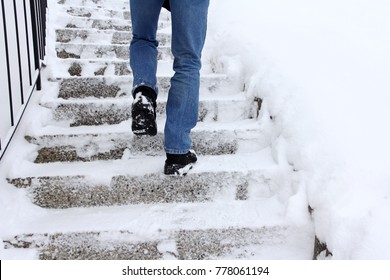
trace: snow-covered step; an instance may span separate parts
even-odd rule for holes
[[[19,188],[24,188],[34,203],[42,207],[55,208],[87,207],[116,205],[162,203],[187,203],[213,201],[222,199],[224,202],[268,197],[274,188],[272,181],[280,176],[273,158],[271,148],[266,148],[259,151],[232,155],[206,156],[199,156],[194,168],[184,177],[167,176],[162,173],[165,156],[134,156],[128,153],[123,156],[122,160],[110,161],[35,164],[27,161],[20,164],[22,174],[16,169],[14,174],[10,174],[8,182]]]
[[[109,76],[118,76],[131,75],[132,72],[128,61],[97,60],[91,60],[69,59],[65,59],[55,68],[54,75],[57,76],[66,77],[67,73],[70,77],[74,77]]]
[[[79,175],[75,176],[33,177],[9,179],[9,182],[17,187],[26,189],[33,203],[41,207],[59,209],[79,207],[88,207],[103,206],[166,203],[188,203],[214,201],[222,198],[226,201],[243,200],[248,199],[248,192],[249,182],[258,178],[257,173],[261,174],[261,170],[251,172],[212,172],[190,173],[183,177],[167,176],[161,173],[145,174],[141,176],[125,175],[113,175],[110,180],[98,180],[99,175],[92,174],[88,176]],[[267,182],[257,182],[257,188],[268,189]],[[142,162],[141,160],[133,159],[129,166]],[[164,157],[159,157],[161,165]],[[128,173],[132,173],[130,167]]]
[[[129,1],[127,0],[58,0],[57,3],[61,5],[74,6],[82,6],[98,8],[103,8],[112,9],[116,8],[117,9],[121,9],[128,8],[129,6]]]
[[[70,6],[64,5],[59,7],[57,12],[60,14],[74,17],[90,18],[99,19],[104,19],[109,20],[111,19],[130,20],[130,5],[126,7],[110,9],[106,8],[107,7],[102,8],[96,7],[97,8],[92,7],[82,6]],[[161,13],[159,19],[162,21],[170,21],[170,14],[163,9]]]
[[[108,20],[100,19],[80,18],[76,18],[62,17],[60,16],[57,22],[57,26],[61,28],[89,29],[102,30],[130,31],[132,30],[131,24],[130,20],[122,20],[114,19]]]
[[[103,19],[86,18],[70,17],[65,17],[59,15],[56,24],[56,28],[69,28],[84,29],[105,30],[128,31],[132,31],[130,20],[110,19],[111,20]],[[170,22],[168,21],[160,20],[158,24],[158,29],[163,29],[170,28]]]
[[[97,8],[81,6],[68,6],[62,5],[64,6],[59,6],[58,11],[60,13],[75,17],[97,18],[104,19],[109,19],[113,18],[117,19],[130,20],[130,9],[129,7],[121,9],[114,9],[114,10],[103,8]]]
[[[65,122],[72,126],[84,126],[110,124],[118,124],[131,118],[131,110],[132,98],[118,98],[116,99],[93,100],[77,101],[75,100],[54,102],[43,104],[45,106],[52,109],[54,121],[61,121],[63,126]],[[199,104],[199,112],[198,121],[203,122],[216,122],[214,121],[229,122],[243,120],[254,117],[254,108],[252,103],[248,100],[244,98],[232,98],[229,99],[201,100]],[[166,108],[166,102],[158,99],[156,112],[158,118],[165,117]]]
[[[65,28],[61,29],[56,29],[56,42],[62,43],[85,44],[89,43],[92,44],[98,42],[102,43],[103,42],[109,43],[117,45],[120,44],[128,46],[133,35],[129,32],[124,31],[102,30],[81,29],[69,28]],[[171,34],[164,32],[157,32],[157,39],[159,42],[159,46],[169,46],[171,39]]]
[[[83,44],[61,43],[56,43],[56,49],[57,57],[63,59],[71,58],[92,59],[117,59],[128,60],[129,56],[129,45],[99,44]],[[158,60],[172,60],[173,58],[170,47],[166,46],[158,46]]]
[[[38,150],[33,152],[37,154],[34,163],[44,163],[62,161],[83,161],[106,160],[117,160],[122,158],[125,152],[134,155],[147,155],[151,156],[164,154],[163,143],[163,133],[159,132],[155,137],[140,137],[129,132],[125,133],[75,134],[67,135],[61,134],[57,135],[27,136],[24,138],[29,142],[36,145]],[[232,154],[244,151],[245,152],[255,151],[263,146],[261,141],[255,141],[261,138],[261,129],[255,129],[251,130],[243,129],[217,129],[218,125],[214,125],[214,130],[194,130],[191,135],[193,142],[193,148],[198,155],[215,155]]]
[[[74,77],[84,77],[105,76],[131,76],[128,78],[132,79],[132,69],[131,71],[129,60],[94,59],[75,59],[70,58],[66,59],[62,59],[61,62],[56,65],[55,69],[52,69],[52,75],[55,80]],[[172,64],[172,61],[159,61],[158,64],[157,73],[158,79],[168,79],[174,75]],[[202,83],[212,78],[215,79],[224,77],[227,79],[226,75],[213,73],[211,69],[204,68],[200,71]],[[166,85],[166,82],[162,83]],[[163,89],[164,92],[167,89]]]
[[[189,230],[176,230],[162,231],[155,237],[147,238],[138,236],[130,231],[104,231],[43,234],[31,234],[19,235],[3,241],[7,250],[16,248],[20,249],[35,250],[39,258],[45,260],[174,260],[241,259],[270,259],[270,252],[278,248],[277,253],[271,254],[273,259],[291,259],[291,248],[301,248],[300,253],[294,256],[306,260],[308,253],[305,243],[310,239],[303,234],[304,230],[297,227],[280,224],[282,225],[266,226],[260,227],[255,225],[251,227],[240,228],[236,227]]]
[[[131,96],[132,84],[133,76],[113,76],[111,77],[89,77],[57,78],[56,81],[60,82],[58,97],[63,99],[80,98],[87,98],[91,97],[98,98],[113,98],[121,96]],[[227,86],[229,82],[227,76],[222,74],[210,74],[206,75],[202,75],[200,79],[201,84],[200,89],[200,94],[203,95],[214,94],[219,87],[224,85]],[[159,91],[159,96],[167,96],[170,86],[171,75],[159,75],[157,79]]]
[[[165,156],[154,156],[132,155],[129,153],[125,153],[121,160],[107,161],[77,162],[63,162],[43,164],[36,164],[31,161],[30,158],[23,161],[9,173],[9,178],[14,178],[63,177],[87,177],[96,182],[103,182],[108,185],[113,176],[127,174],[141,177],[146,174],[162,174]],[[191,174],[213,172],[217,173],[224,172],[241,172],[245,173],[254,170],[262,170],[261,174],[265,176],[269,170],[273,170],[278,167],[275,163],[274,156],[271,148],[267,147],[257,151],[244,153],[220,155],[216,156],[208,155],[198,157],[198,161],[191,171]],[[25,184],[23,179],[14,181],[21,187]],[[97,170],[102,170],[102,172],[97,172]]]

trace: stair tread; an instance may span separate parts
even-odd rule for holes
[[[82,17],[89,18],[94,17],[92,18],[106,19],[117,18],[129,20],[130,18],[130,11],[128,10],[122,9],[124,10],[116,9],[110,9],[80,6],[64,6],[59,8],[57,12],[60,13],[68,15],[74,17]]]
[[[43,217],[39,226],[32,221],[19,228],[12,229],[12,235],[20,235],[26,232],[38,234],[54,234],[60,232],[90,232],[109,231],[113,232],[130,231],[140,238],[150,239],[160,236],[161,230],[165,231],[173,229],[190,230],[199,230],[232,228],[248,228],[282,226],[289,226],[289,221],[285,219],[283,214],[284,206],[274,198],[259,198],[245,201],[228,201],[224,203],[225,207],[220,203],[209,202],[184,204],[132,205],[88,208],[78,209],[64,209],[60,211],[52,211]],[[217,218],[214,222],[210,217]],[[251,212],[257,213],[251,216]]]
[[[81,136],[86,135],[123,135],[132,134],[130,131],[131,125],[131,121],[125,121],[119,124],[96,126],[82,126],[78,127],[58,126],[48,125],[43,127],[38,131],[32,130],[27,133],[27,137],[38,138],[48,136],[61,136],[66,137],[69,135]],[[263,130],[263,129],[255,119],[247,119],[231,122],[199,122],[195,128],[191,131],[217,131],[221,130],[232,131],[243,130],[254,131]],[[158,128],[161,133],[165,123],[165,118],[157,119]],[[262,134],[265,135],[267,134],[264,130]]]
[[[87,59],[89,58],[122,59],[126,60],[129,56],[129,46],[122,44],[115,44],[93,43],[86,43],[56,43],[55,48],[57,53],[57,57],[61,59],[72,58],[83,58]],[[172,60],[173,58],[170,47],[162,45],[158,47],[158,60]]]
[[[100,177],[106,180],[111,180],[112,176],[119,175],[124,175],[141,176],[144,174],[161,174],[165,156],[139,156],[128,159],[125,155],[123,160],[88,162],[75,162],[55,163],[35,164],[29,161],[22,162],[22,173],[17,172],[18,169],[13,169],[8,176],[10,178],[42,177],[63,176],[87,176]],[[250,170],[274,170],[277,166],[272,156],[272,152],[270,146],[257,152],[249,153],[242,153],[233,155],[199,156],[198,161],[190,173],[217,172],[246,172]],[[104,174],[96,174],[96,170],[105,170]]]
[[[123,45],[129,46],[132,36],[131,31],[101,30],[94,30],[83,28],[57,28],[56,31],[56,42],[59,44],[96,44],[97,40],[100,44]],[[171,38],[171,34],[165,30],[159,29],[157,33],[157,38],[160,47],[170,45]]]
[[[41,168],[30,164],[28,169],[36,177],[28,177],[8,179],[9,183],[17,187],[26,189],[33,203],[41,207],[60,209],[79,207],[87,207],[125,205],[133,204],[190,203],[213,201],[217,203],[221,201],[226,202],[237,200],[244,200],[267,197],[271,196],[272,182],[269,186],[269,181],[276,176],[280,176],[279,171],[275,169],[276,165],[271,157],[269,149],[253,153],[257,158],[244,154],[229,156],[199,156],[198,162],[190,173],[183,177],[162,175],[162,167],[165,157],[155,157],[135,156],[118,162],[106,161],[104,169],[98,164],[89,165],[85,163],[79,164],[68,163],[61,165],[61,171],[56,170],[55,164],[42,164]],[[105,170],[98,174],[96,170]],[[39,172],[44,172],[42,176],[38,176]],[[51,174],[51,169],[55,171]]]
[[[117,59],[119,58],[112,59],[88,58],[84,59],[67,58],[61,59],[61,63],[57,64],[55,69],[52,69],[52,75],[55,79],[59,79],[89,77],[116,77],[121,76],[132,77],[129,59]],[[172,65],[172,61],[162,60],[158,60],[157,77],[172,77],[174,73]],[[206,67],[201,69],[200,73],[201,77],[209,75],[218,74],[211,69]]]
[[[52,108],[57,106],[60,104],[75,104],[108,105],[126,105],[123,103],[129,102],[131,106],[133,99],[130,93],[128,94],[122,94],[118,96],[109,96],[102,98],[92,96],[78,97],[72,97],[68,98],[58,97],[58,98],[51,96],[44,99],[39,104],[48,108]],[[226,94],[216,92],[212,95],[204,92],[204,91],[200,93],[199,100],[201,102],[213,102],[232,101],[230,102],[248,101],[248,97],[244,93]],[[159,93],[157,99],[157,103],[166,103],[167,95],[163,93]],[[210,76],[208,77],[204,77],[204,80],[208,79],[211,80],[215,79],[219,80],[221,78],[217,76]],[[118,80],[118,84],[120,83]],[[223,76],[220,77],[224,78]]]
[[[132,155],[164,155],[163,140],[163,125],[160,125],[158,134],[153,137],[140,137],[134,136],[128,129],[126,132],[102,133],[98,131],[97,133],[41,135],[39,136],[26,136],[25,139],[29,142],[36,145],[39,150],[33,153],[37,154],[34,163],[43,163],[63,161],[84,161],[107,160],[120,160],[126,152]],[[198,155],[212,155],[233,154],[245,152],[254,152],[267,146],[268,142],[259,128],[234,129],[230,128],[226,129],[214,127],[214,129],[208,128],[205,125],[206,129],[195,129],[192,133],[192,148],[196,151]]]
[[[33,131],[28,132],[26,136],[28,141],[34,143],[37,141],[45,141],[45,138],[55,138],[59,139],[71,137],[73,138],[82,137],[103,137],[105,136],[122,138],[129,137],[133,135],[128,126],[120,125],[111,125],[103,128],[99,127],[85,127],[53,128],[43,128],[38,131],[32,132]],[[211,123],[198,123],[196,127],[191,131],[195,133],[202,132],[229,132],[239,134],[248,131],[250,135],[253,133],[257,133],[263,130],[257,121],[252,119],[242,120],[230,123],[217,122]],[[165,119],[158,122],[162,127]]]

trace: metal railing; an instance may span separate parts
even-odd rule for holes
[[[0,161],[8,146],[22,117],[33,91],[41,89],[41,80],[40,73],[45,56],[46,24],[46,20],[47,0],[1,0],[0,11]]]

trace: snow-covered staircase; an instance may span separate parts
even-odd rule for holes
[[[260,110],[260,102],[243,91],[244,85],[223,73],[217,73],[207,60],[201,78],[201,89],[199,121],[192,134],[194,149],[199,156],[198,163],[186,177],[168,177],[162,174],[165,157],[162,136],[172,56],[170,52],[170,14],[163,11],[160,18],[158,35],[160,42],[158,80],[160,91],[158,102],[158,135],[154,137],[136,137],[131,132],[131,71],[128,63],[131,28],[128,2],[121,0],[59,0],[49,8],[56,9],[57,18],[50,20],[56,24],[54,49],[50,50],[45,93],[40,100],[42,115],[48,116],[39,129],[31,129],[24,139],[32,146],[32,153],[24,156],[23,172],[7,179],[16,188],[23,188],[34,204],[48,209],[50,218],[40,222],[39,226],[25,225],[26,232],[5,240],[6,249],[22,248],[37,251],[40,259],[215,259],[238,258],[288,259],[292,258],[307,259],[312,258],[314,239],[312,228],[305,222],[290,221],[289,217],[308,215],[306,208],[292,198],[299,193],[299,174],[278,158],[273,143],[272,119]]]

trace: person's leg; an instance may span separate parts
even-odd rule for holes
[[[156,37],[159,15],[163,4],[163,0],[131,0],[130,3],[133,38],[130,45],[130,65],[132,69],[134,79],[133,82],[133,90],[136,90],[140,86],[146,86],[152,88],[157,93],[157,83],[156,74],[157,68],[158,42]],[[133,91],[133,96],[135,95]]]
[[[159,14],[162,8],[163,0],[130,0],[131,17],[133,32],[133,36],[130,47],[130,63],[133,73],[133,90],[132,92],[134,99],[132,106],[132,130],[135,135],[148,135],[152,136],[157,134],[156,112],[157,86],[157,80],[156,75],[157,69],[158,43],[156,37]]]
[[[187,154],[191,146],[190,131],[195,127],[198,117],[199,91],[199,73],[201,66],[201,54],[205,40],[207,25],[207,17],[209,0],[170,0],[170,4],[172,19],[172,52],[174,56],[174,67],[175,74],[171,81],[171,86],[168,97],[167,106],[167,119],[165,127],[165,139],[164,146],[167,154],[180,155]]]

